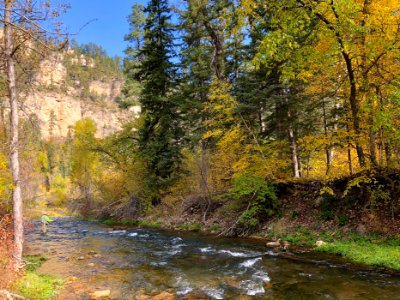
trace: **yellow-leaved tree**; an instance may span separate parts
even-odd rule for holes
[[[95,147],[97,140],[95,136],[96,130],[96,126],[93,120],[85,117],[84,119],[77,121],[74,128],[74,136],[72,148],[71,179],[71,183],[75,186],[79,188],[79,197],[81,201],[80,211],[84,214],[89,213],[93,205],[93,200],[94,186],[99,167],[99,158],[97,153],[91,150]]]

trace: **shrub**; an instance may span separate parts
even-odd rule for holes
[[[329,221],[334,219],[335,217],[334,207],[338,200],[334,194],[326,192],[322,194],[322,198],[323,200],[321,204],[321,212],[319,216],[321,220],[325,221]]]
[[[289,219],[291,221],[293,221],[299,217],[299,213],[297,211],[293,211],[290,216]]]
[[[347,224],[348,220],[346,216],[344,215],[340,215],[338,218],[339,226],[343,226]]]
[[[324,221],[329,221],[334,219],[335,215],[333,211],[329,209],[325,209],[321,211],[320,215],[320,219]]]
[[[250,175],[244,175],[234,179],[233,186],[230,190],[229,194],[237,204],[243,208],[247,206],[246,210],[239,216],[238,223],[246,229],[251,229],[257,226],[262,218],[269,217],[273,215],[277,211],[280,202],[276,194],[276,187],[272,184],[266,181],[261,177]]]
[[[208,229],[210,232],[216,232],[220,230],[220,225],[215,223],[211,225],[210,226]]]

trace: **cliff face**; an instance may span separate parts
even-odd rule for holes
[[[20,95],[23,116],[35,114],[38,119],[42,137],[46,139],[51,135],[65,138],[70,130],[78,120],[87,117],[93,119],[97,126],[97,137],[104,137],[113,133],[120,129],[122,124],[140,111],[140,107],[132,107],[128,110],[119,108],[117,102],[121,92],[122,80],[114,78],[105,78],[102,76],[101,80],[91,80],[87,85],[90,98],[82,96],[83,91],[78,78],[72,83],[68,83],[66,62],[66,54],[56,54],[42,62],[38,71],[33,81],[33,88]],[[69,63],[75,64],[75,68],[95,68],[95,64],[93,60],[79,56],[79,59],[75,58],[71,59]]]
[[[130,111],[123,111],[112,105],[101,106],[97,104],[87,103],[72,96],[54,92],[42,92],[34,91],[25,97],[23,112],[30,114],[35,114],[38,118],[42,137],[46,139],[51,135],[57,136],[66,137],[69,131],[77,121],[83,118],[88,117],[94,120],[97,126],[97,137],[103,137],[109,135],[120,129],[122,124],[127,121],[130,115]]]

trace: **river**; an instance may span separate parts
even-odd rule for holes
[[[27,235],[28,253],[44,255],[48,260],[40,267],[39,272],[62,276],[71,279],[58,299],[87,299],[88,293],[98,289],[111,289],[111,299],[135,299],[134,295],[155,295],[165,291],[176,294],[178,299],[373,299],[400,299],[400,276],[362,269],[353,267],[341,259],[329,255],[298,250],[292,252],[300,261],[280,257],[268,249],[260,242],[242,239],[229,239],[185,233],[179,233],[160,230],[135,228],[117,229],[95,222],[80,221],[72,218],[57,218],[50,226],[47,236],[40,235],[40,221],[34,221]]]

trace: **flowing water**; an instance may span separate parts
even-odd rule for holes
[[[58,299],[86,299],[89,292],[98,289],[111,289],[113,299],[134,299],[137,294],[156,295],[165,290],[177,295],[177,299],[391,299],[400,299],[400,276],[353,268],[340,259],[332,256],[311,252],[293,251],[297,260],[283,258],[265,248],[261,242],[237,239],[226,239],[195,234],[184,234],[159,230],[131,228],[116,230],[100,223],[79,221],[71,218],[58,218],[50,226],[48,234],[44,236],[40,234],[40,223],[34,220],[31,231],[27,236],[30,254],[43,254],[48,259],[38,271],[71,278],[75,277]]]

